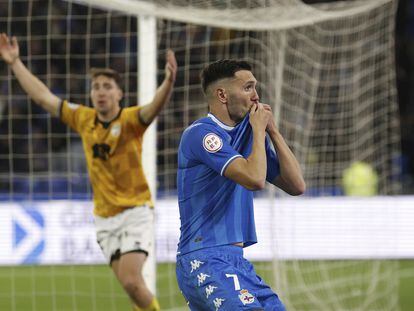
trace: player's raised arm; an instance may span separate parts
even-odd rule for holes
[[[250,121],[253,131],[253,140],[252,151],[247,158],[240,157],[231,162],[224,173],[224,176],[234,181],[250,190],[260,190],[264,188],[266,179],[266,168],[265,135],[265,129],[268,122],[268,115],[264,109],[262,104],[256,104],[251,107],[250,114]]]
[[[275,123],[270,105],[263,105],[269,114],[269,121],[266,128],[268,134],[277,153],[279,161],[280,173],[272,182],[273,184],[291,195],[300,195],[305,192],[306,186],[299,163],[280,133]]]
[[[168,50],[166,55],[165,76],[163,83],[159,86],[153,99],[152,102],[144,106],[139,111],[139,117],[142,122],[146,124],[150,124],[157,116],[164,106],[169,100],[171,96],[174,84],[176,78],[177,68],[177,64],[175,56],[173,50]]]
[[[19,54],[19,46],[16,37],[9,38],[5,33],[0,33],[0,57],[8,64],[9,64],[13,72],[24,90],[33,101],[43,107],[43,108],[54,116],[59,116],[59,108],[61,100],[57,96],[50,92],[49,88],[46,85],[30,72],[20,59]]]

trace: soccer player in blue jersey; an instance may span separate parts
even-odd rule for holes
[[[236,60],[221,60],[211,64],[204,69],[201,75],[202,85],[209,107],[209,116],[198,120],[185,130],[182,136],[178,153],[178,194],[181,225],[181,234],[178,247],[176,273],[179,286],[191,310],[201,311],[206,310],[286,310],[275,292],[256,274],[252,264],[243,257],[243,248],[257,243],[253,207],[253,191],[264,189],[266,180],[292,195],[301,195],[305,190],[305,183],[298,162],[281,135],[274,121],[270,106],[259,102],[259,96],[256,90],[257,83],[249,63]]]

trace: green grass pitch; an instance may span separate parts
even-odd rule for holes
[[[51,310],[66,311],[90,311],[97,310],[101,311],[112,310],[131,310],[129,301],[107,266],[101,265],[93,266],[20,266],[0,267],[0,310],[22,311],[33,310],[46,311]],[[162,309],[168,309],[175,306],[177,310],[186,310],[184,301],[179,291],[176,283],[173,264],[161,264],[157,266],[158,282],[157,287],[158,295]],[[401,311],[407,311],[414,310],[414,264],[414,260],[402,260],[398,262],[400,267],[399,280],[399,299]],[[257,270],[266,279],[265,271]]]

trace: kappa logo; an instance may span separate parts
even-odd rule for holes
[[[203,273],[201,273],[197,275],[198,282],[198,286],[202,285],[207,278],[211,276]]]
[[[213,301],[214,305],[216,309],[216,311],[218,311],[222,305],[222,303],[226,300],[222,298],[215,298]]]
[[[191,273],[196,270],[203,264],[205,263],[201,261],[195,259],[195,260],[190,261],[191,266],[191,270],[190,273]]]
[[[222,147],[223,146],[223,142],[221,138],[216,134],[212,133],[209,133],[205,135],[203,139],[203,146],[205,150],[211,153],[215,153],[219,151]]]
[[[215,289],[217,289],[217,287],[212,285],[210,285],[205,288],[206,296],[207,299],[213,294]]]
[[[240,291],[239,299],[242,301],[243,305],[250,304],[254,302],[255,301],[255,297],[251,294],[248,292],[249,291],[244,289]]]

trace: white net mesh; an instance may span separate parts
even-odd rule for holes
[[[77,2],[90,4],[97,7],[130,13],[149,15],[162,19],[232,29],[255,30],[278,30],[296,27],[347,16],[351,16],[371,9],[389,1],[385,0],[373,1],[350,1],[328,6],[313,7],[305,4],[299,0],[243,0],[225,1],[215,0],[201,1],[183,0],[179,1],[155,0],[132,1],[128,0],[116,0],[105,4],[98,0],[74,0]]]
[[[324,194],[329,195],[342,193],[342,172],[354,161],[365,161],[373,165],[379,176],[379,194],[399,194],[398,170],[399,140],[395,82],[393,54],[393,21],[395,7],[393,1],[385,4],[364,1],[363,9],[377,3],[377,8],[364,11],[353,2],[353,10],[360,13],[289,29],[274,31],[263,31],[235,30],[185,24],[163,20],[159,22],[159,45],[162,51],[164,45],[174,48],[183,61],[173,104],[171,109],[177,114],[175,118],[169,118],[169,109],[164,113],[166,132],[173,141],[170,145],[173,157],[179,136],[171,135],[175,130],[179,134],[186,124],[207,111],[197,84],[199,71],[208,62],[227,57],[242,57],[255,64],[255,73],[260,83],[262,101],[272,103],[284,135],[290,143],[305,170],[306,181],[310,192],[317,195]],[[333,6],[320,6],[326,12],[329,8],[339,15],[340,4]],[[169,171],[175,176],[175,165],[169,169],[160,168],[160,175]],[[175,163],[175,158],[165,164]],[[175,183],[172,175],[170,182]],[[286,1],[292,5],[296,2]],[[176,128],[182,123],[183,127]]]
[[[262,102],[271,104],[281,131],[303,167],[309,196],[343,195],[342,179],[344,170],[357,160],[369,163],[378,176],[378,194],[399,194],[398,170],[399,140],[393,52],[395,1],[351,1],[312,6],[294,0],[274,1],[129,1],[125,0],[64,2],[58,1],[22,1],[0,0],[0,29],[17,36],[20,42],[22,59],[34,73],[47,83],[55,93],[74,102],[88,103],[88,84],[86,74],[91,66],[109,66],[123,73],[125,84],[125,104],[137,103],[137,14],[147,14],[157,17],[158,79],[162,79],[164,51],[170,47],[176,52],[179,68],[173,99],[159,117],[157,133],[157,183],[159,201],[175,196],[176,188],[177,148],[182,130],[207,112],[199,84],[199,72],[207,64],[220,58],[244,58],[253,64]],[[0,184],[2,196],[7,199],[68,199],[91,198],[79,138],[31,103],[22,92],[5,65],[0,70],[1,96],[4,116],[0,124]],[[276,243],[271,249],[273,261],[257,265],[260,271],[282,297],[289,310],[397,310],[397,263],[378,260],[357,261],[333,256],[334,260],[305,260],[303,256],[284,258],[282,247]],[[118,310],[127,305],[114,279],[104,276],[112,290],[100,289],[96,281],[92,281],[82,295],[76,276],[77,267],[69,269],[71,285],[64,289],[67,304],[79,310]],[[184,303],[176,286],[174,266],[161,264],[158,268],[158,294],[164,309],[184,308]],[[3,292],[13,299],[4,308],[18,311],[17,301],[18,291],[30,303],[43,297],[56,302],[43,309],[37,304],[36,310],[61,310],[60,290],[42,291],[39,285],[28,291],[19,290],[16,286]],[[294,220],[294,226],[312,229],[313,223],[294,209],[281,209],[280,218]],[[276,206],[282,195],[268,190],[264,199]],[[6,279],[16,283],[18,268],[9,268]],[[90,267],[90,278],[104,277],[98,268]],[[59,267],[47,270],[53,281],[60,272]],[[31,267],[31,283],[36,283],[38,267]],[[174,253],[175,241],[162,247]],[[362,215],[355,215],[355,222],[370,221]],[[293,228],[276,223],[284,234]],[[343,248],[355,248],[355,240],[349,240]]]

